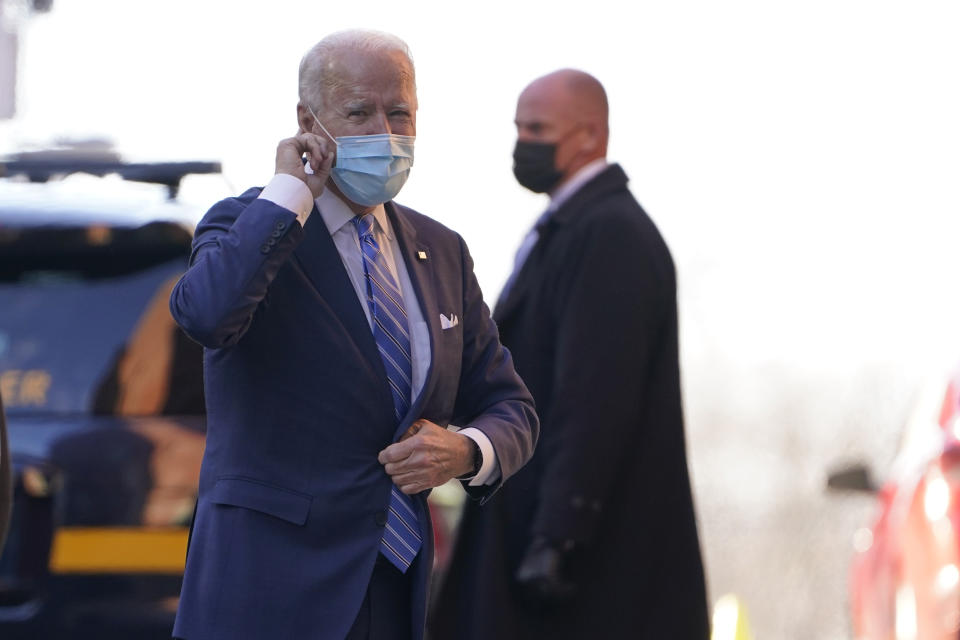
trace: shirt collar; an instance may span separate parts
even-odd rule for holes
[[[355,215],[345,202],[326,187],[321,194],[315,201],[317,207],[331,236],[341,230],[347,224],[352,222]],[[374,216],[376,225],[387,238],[392,240],[393,236],[385,210],[384,204],[376,205],[370,215]]]
[[[579,169],[568,181],[564,183],[551,195],[549,209],[554,212],[563,204],[578,190],[607,167],[609,162],[604,158],[598,158],[588,163]]]

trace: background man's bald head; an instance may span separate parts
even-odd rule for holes
[[[588,122],[600,126],[607,131],[609,111],[606,93],[601,83],[592,75],[576,69],[561,69],[536,79],[530,83],[521,95],[521,99],[529,92],[535,92],[544,99],[554,102],[557,108],[572,122]]]

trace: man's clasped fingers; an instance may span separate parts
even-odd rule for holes
[[[405,435],[404,438],[381,451],[378,458],[397,486],[405,493],[414,493],[438,486],[463,472],[465,451],[469,452],[470,448],[468,444],[464,444],[465,436],[457,434],[426,420],[418,420]]]

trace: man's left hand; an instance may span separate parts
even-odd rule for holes
[[[534,538],[528,547],[514,576],[524,600],[532,606],[540,608],[551,608],[564,605],[574,598],[577,592],[576,584],[569,577],[569,565],[572,548],[565,548],[541,536]]]
[[[469,473],[473,470],[473,445],[469,438],[424,419],[418,419],[400,440],[380,452],[378,459],[399,489],[406,494],[413,494],[442,485],[451,479]]]

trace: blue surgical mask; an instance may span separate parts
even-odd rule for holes
[[[319,126],[337,144],[337,155],[335,164],[331,171],[331,177],[344,196],[355,203],[364,206],[374,206],[392,200],[399,192],[406,181],[413,163],[415,137],[392,134],[382,134],[358,136],[344,136],[333,138],[308,105],[309,111]]]

